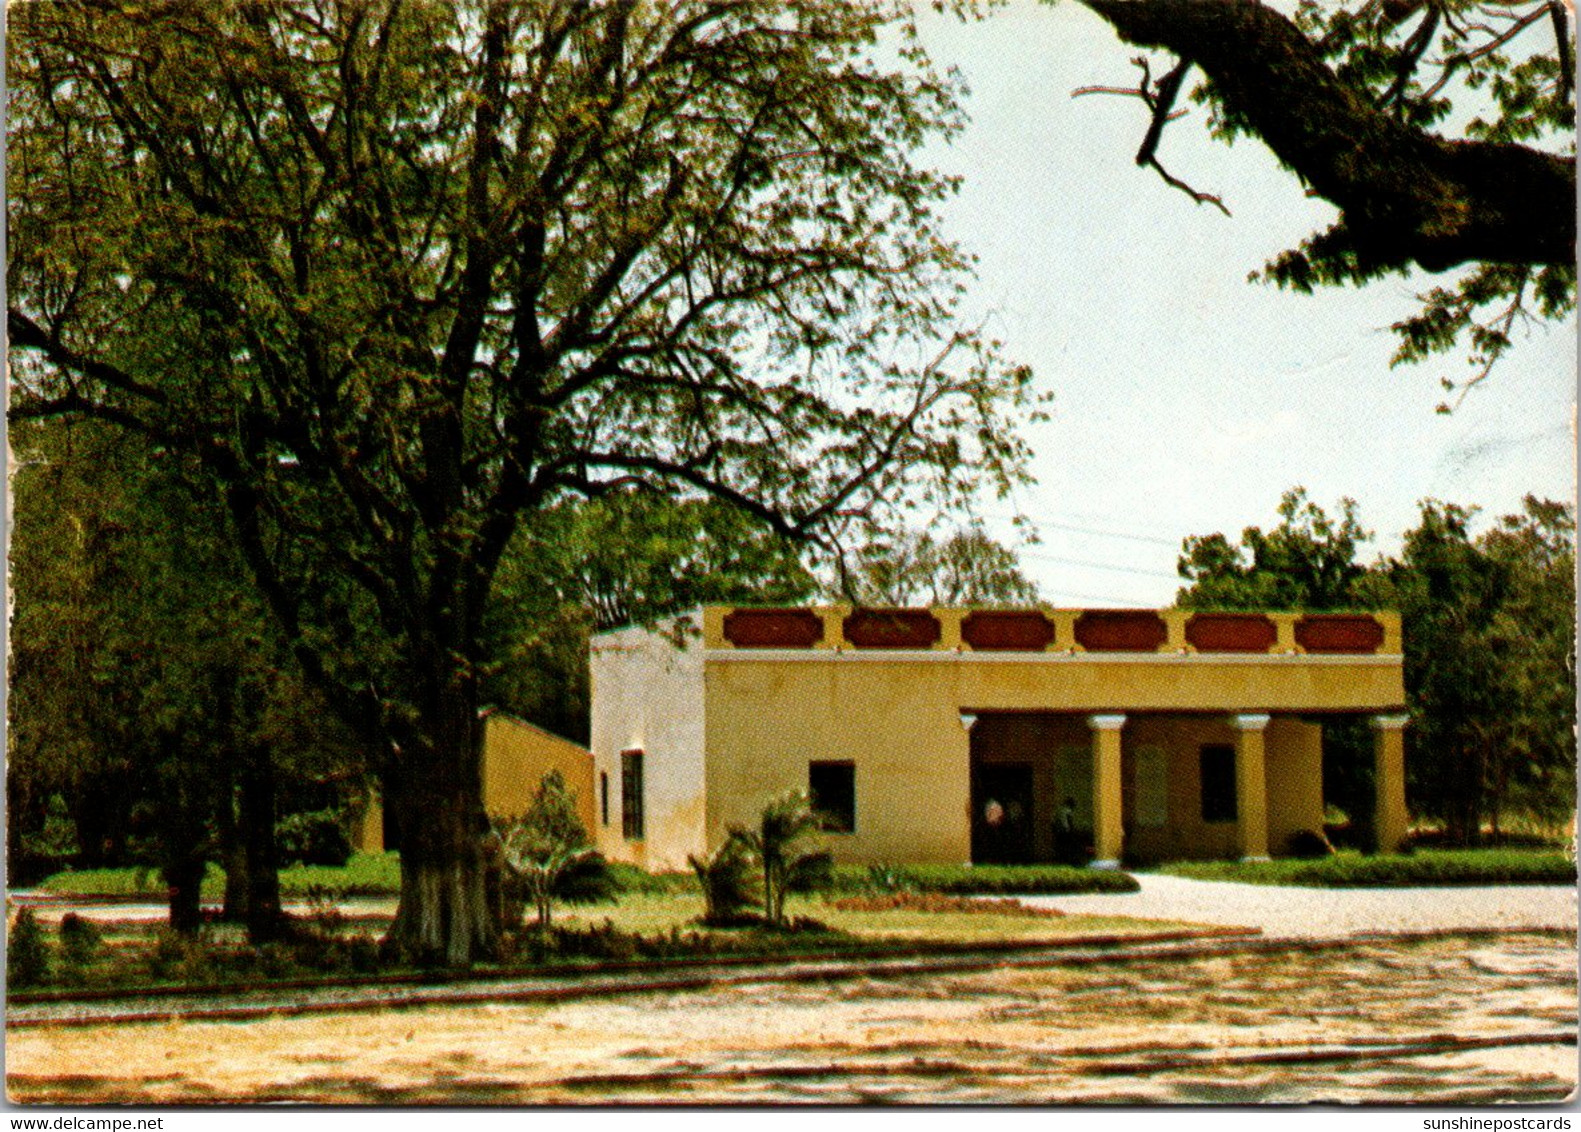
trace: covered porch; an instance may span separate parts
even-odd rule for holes
[[[1113,868],[1123,859],[1138,863],[1197,858],[1262,860],[1289,852],[1299,834],[1322,834],[1324,818],[1322,731],[1320,723],[1300,712],[1206,712],[1141,710],[1089,712],[961,709],[961,721],[970,734],[971,858],[974,863],[1084,863]],[[1397,849],[1406,832],[1403,761],[1403,714],[1372,714],[1374,823],[1380,850]]]

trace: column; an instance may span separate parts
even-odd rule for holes
[[[1243,861],[1268,861],[1266,762],[1265,755],[1265,730],[1270,720],[1268,714],[1242,714],[1234,717],[1236,786],[1240,849]]]
[[[1123,841],[1121,772],[1122,730],[1127,717],[1122,714],[1099,714],[1087,718],[1093,735],[1093,812],[1095,847],[1092,868],[1115,869],[1119,867]]]
[[[1404,842],[1409,820],[1405,801],[1403,732],[1408,720],[1408,715],[1375,715],[1370,721],[1374,737],[1374,770],[1375,792],[1374,828],[1378,852],[1396,852]]]

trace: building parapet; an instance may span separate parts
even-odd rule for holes
[[[884,608],[827,605],[807,607],[708,606],[702,611],[705,648],[731,650],[777,649],[989,653],[1287,655],[1400,655],[1404,649],[1398,612],[1223,612],[1177,609],[966,608],[962,607]]]

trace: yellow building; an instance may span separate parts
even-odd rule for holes
[[[808,790],[824,815],[836,860],[858,863],[1036,862],[1075,857],[1105,868],[1126,860],[1280,855],[1297,833],[1322,831],[1321,717],[1370,715],[1375,734],[1376,828],[1381,845],[1394,848],[1405,834],[1402,730],[1405,722],[1400,623],[1397,614],[1231,614],[1182,611],[879,609],[832,606],[800,609],[707,608],[655,630],[628,628],[595,636],[592,653],[592,737],[596,840],[605,855],[656,870],[685,868],[686,857],[717,846],[731,825],[750,825],[767,800],[790,789]]]

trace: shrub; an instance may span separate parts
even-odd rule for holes
[[[1164,867],[1166,872],[1191,877],[1268,884],[1285,884],[1318,887],[1425,887],[1465,885],[1576,884],[1576,863],[1568,854],[1556,851],[1538,852],[1514,850],[1423,850],[1413,853],[1366,856],[1348,852],[1317,860],[1280,860],[1256,863],[1236,862],[1181,862]]]
[[[42,930],[31,908],[24,907],[18,913],[10,927],[7,945],[7,976],[9,984],[17,987],[41,985],[49,980],[50,962],[49,949]]]
[[[731,829],[730,837],[739,841],[756,857],[762,871],[764,919],[774,927],[786,927],[785,900],[790,893],[816,891],[831,884],[833,872],[832,857],[827,851],[813,847],[807,842],[822,829],[822,819],[811,807],[806,792],[792,791],[773,800],[762,810],[757,830]]]
[[[612,884],[617,891],[638,894],[667,895],[690,890],[696,877],[690,873],[650,873],[635,865],[623,862],[606,862],[606,867]]]
[[[205,942],[201,937],[187,936],[167,929],[160,932],[152,949],[146,954],[145,963],[150,976],[155,982],[204,983],[215,981],[218,974],[216,966]]]
[[[1287,842],[1286,850],[1289,857],[1300,859],[1320,859],[1334,854],[1334,847],[1322,833],[1309,830],[1301,830],[1291,835]]]
[[[501,834],[504,863],[513,878],[536,909],[539,935],[547,936],[551,926],[552,907],[556,900],[585,904],[612,900],[616,889],[603,856],[591,847],[576,808],[575,797],[558,771],[552,771],[543,778],[533,804],[525,816],[507,826]]]
[[[98,928],[90,921],[71,911],[62,917],[59,927],[62,955],[66,962],[79,967],[91,962],[102,946],[102,936]]]
[[[990,865],[968,866],[938,865],[912,865],[836,869],[834,887],[841,891],[859,893],[911,892],[971,895],[1067,895],[1089,893],[1125,893],[1137,891],[1139,887],[1134,878],[1124,872],[1063,865]]]
[[[352,847],[348,832],[349,819],[345,809],[333,808],[323,810],[290,814],[278,822],[275,826],[277,849],[281,863],[287,865],[296,863],[337,867],[344,866],[352,856]]]
[[[688,858],[703,893],[705,908],[701,923],[710,926],[737,926],[757,919],[748,912],[762,903],[762,893],[755,874],[751,847],[740,835],[732,834],[711,854],[701,860],[694,856]]]

